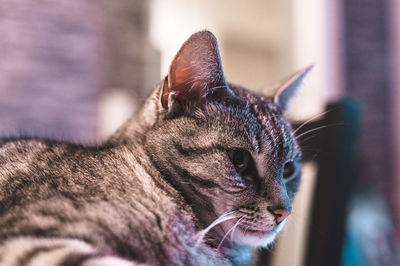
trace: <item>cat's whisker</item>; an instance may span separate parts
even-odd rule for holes
[[[227,232],[222,239],[217,247],[217,249],[218,251],[220,247],[225,239],[229,234],[229,233],[234,232],[235,229],[244,217],[243,215]],[[231,236],[232,238],[232,233]]]
[[[218,219],[218,220],[214,222],[209,226],[205,229],[199,232],[196,236],[196,238],[198,238],[195,244],[196,247],[201,243],[203,242],[205,236],[214,226],[218,225],[218,224],[231,219],[236,218],[236,216],[230,215],[226,216],[221,219]]]
[[[326,125],[314,128],[304,132],[297,136],[296,137],[297,140],[303,136],[315,131],[326,128],[336,126],[343,125],[343,123],[338,123],[334,124]]]
[[[227,85],[223,85],[221,86],[216,86],[211,88],[211,90],[217,89],[220,88],[228,88],[228,86]]]
[[[290,219],[289,218],[287,226],[288,225],[290,224],[291,227],[295,230],[300,232],[304,230],[308,226],[310,222],[308,217],[305,216],[304,213],[300,213],[293,211],[292,211]],[[318,231],[318,233],[322,235],[321,232],[322,231],[315,228],[314,230]],[[310,230],[308,229],[307,229],[305,230]]]
[[[250,227],[248,224],[246,227],[245,225],[244,232],[246,235],[247,231]]]
[[[297,231],[301,231],[303,226],[306,225],[307,225],[307,219],[306,219],[303,217],[297,216],[293,214],[293,211],[291,215],[291,216],[288,220],[286,226],[290,226],[289,225]]]
[[[314,115],[308,119],[299,126],[292,132],[291,137],[295,136],[296,132],[303,128],[305,126],[310,123],[316,119],[329,113],[337,109],[338,108],[333,108],[328,110],[327,110],[323,112],[319,113],[315,115]]]
[[[295,133],[299,130],[305,126],[309,123],[322,116],[334,110],[335,108],[328,110],[317,114],[313,116],[309,119],[304,122],[292,132],[291,137],[295,136]]]
[[[314,137],[318,136],[318,133],[317,133],[315,134],[314,134],[306,138],[301,140],[302,141],[297,142],[300,144],[302,144],[311,139],[316,138]]]
[[[202,242],[206,234],[215,226],[223,222],[237,217],[234,215],[235,211],[236,210],[230,210],[226,212],[225,212],[213,222],[206,228],[202,230],[197,234],[196,235],[197,240],[195,244],[196,247]]]
[[[290,214],[295,216],[291,217],[293,218],[297,218],[297,221],[293,224],[296,224],[297,228],[300,226],[301,227],[301,225],[299,225],[299,220],[307,226],[310,222],[308,218],[294,211]],[[321,230],[317,228],[313,228],[313,229],[318,235],[322,237],[326,237],[327,236],[327,232]],[[303,229],[299,229],[301,230]]]
[[[291,214],[291,216],[289,220],[290,221],[291,219],[296,221],[296,223],[303,223],[307,224],[309,223],[308,218],[309,217],[305,217],[304,214],[300,213],[297,212],[293,210]]]
[[[230,239],[232,239],[234,235],[234,233],[237,227],[240,223],[243,218],[245,218],[245,216],[242,216],[234,226],[233,229],[232,233],[231,231]]]
[[[275,238],[274,240],[269,243],[266,247],[268,251],[272,254],[276,254],[276,247],[275,249],[277,242]]]

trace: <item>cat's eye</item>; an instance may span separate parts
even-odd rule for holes
[[[283,171],[283,177],[287,179],[293,176],[294,172],[295,174],[296,168],[295,163],[291,160],[289,161],[288,161],[284,164]]]
[[[247,151],[241,150],[235,150],[230,152],[229,153],[229,154],[231,161],[235,168],[238,173],[241,174],[249,167],[250,161],[251,160],[250,155]]]

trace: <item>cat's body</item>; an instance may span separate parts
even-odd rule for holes
[[[82,240],[96,249],[90,252],[75,250],[73,259],[95,255],[119,256],[139,262],[153,264],[174,264],[178,262],[193,262],[191,255],[194,251],[194,225],[190,211],[185,210],[182,199],[172,187],[165,183],[154,169],[147,168],[139,161],[147,159],[136,150],[135,154],[125,146],[108,146],[90,149],[68,144],[52,144],[34,141],[24,141],[16,143],[6,143],[2,148],[12,153],[1,157],[2,175],[13,176],[14,180],[1,178],[0,185],[2,193],[1,200],[0,238],[4,241],[0,253],[0,265],[9,265],[3,261],[11,250],[17,256],[19,252],[26,253],[20,247],[24,237],[39,237],[34,242],[39,247],[49,245],[42,240],[59,238],[63,241],[56,243],[59,249],[66,239],[66,249],[72,248],[67,242],[72,239]],[[26,244],[35,249],[29,240]]]
[[[78,244],[76,240],[83,240],[81,244],[87,243],[93,247],[74,251],[70,261],[66,259],[68,265],[78,259],[92,256],[118,256],[135,261],[152,265],[163,264],[193,264],[197,260],[204,260],[201,255],[207,248],[203,245],[195,251],[195,230],[192,213],[176,190],[163,180],[158,171],[148,164],[148,156],[140,143],[140,136],[134,137],[135,133],[131,131],[133,139],[128,143],[121,138],[122,142],[108,143],[102,146],[89,148],[72,144],[32,140],[24,140],[13,142],[5,142],[0,148],[0,238],[2,242],[0,249],[0,265],[10,265],[6,255],[11,251],[16,255],[8,259],[14,259],[37,248],[46,247],[56,240],[57,249],[65,245],[66,253],[71,252],[73,246]],[[208,256],[215,257],[216,261],[222,260],[209,249]],[[24,241],[28,250],[19,249]],[[76,243],[70,243],[70,239],[75,239]]]
[[[136,264],[173,265],[231,264],[233,258],[226,258],[230,250],[241,245],[264,246],[272,242],[290,212],[292,202],[300,181],[300,153],[290,127],[283,115],[286,102],[296,84],[306,71],[298,72],[274,97],[262,98],[240,87],[225,82],[214,37],[208,32],[198,32],[186,42],[172,64],[169,75],[154,91],[139,114],[101,146],[90,147],[40,140],[17,140],[0,142],[0,265],[132,265]],[[220,223],[207,229],[216,220]]]

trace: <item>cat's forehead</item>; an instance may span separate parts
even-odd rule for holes
[[[254,116],[262,129],[261,131],[266,135],[271,146],[278,148],[286,153],[290,153],[291,150],[298,150],[298,146],[292,135],[292,130],[291,126],[284,115],[282,108],[275,104],[272,98],[260,96],[249,90],[237,85],[230,84],[230,87],[238,99],[244,103],[245,103],[249,110]]]
[[[229,84],[230,89],[234,92],[238,100],[241,101],[251,108],[256,115],[260,117],[264,117],[268,114],[273,114],[276,116],[283,116],[283,110],[278,106],[274,103],[272,97],[261,96],[252,91],[245,88],[241,86],[233,84]]]

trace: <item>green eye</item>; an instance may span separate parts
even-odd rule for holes
[[[249,167],[250,159],[250,155],[247,151],[239,150],[234,150],[229,153],[229,158],[230,156],[231,161],[235,168],[238,173],[241,174]]]
[[[287,179],[291,177],[292,177],[296,170],[296,168],[295,163],[291,160],[289,161],[284,164],[283,171],[283,177]]]

